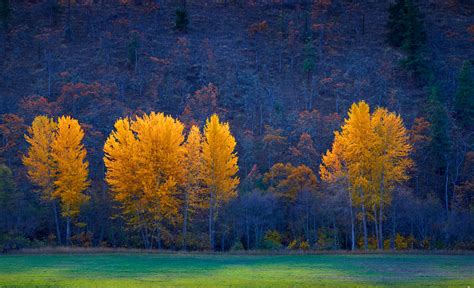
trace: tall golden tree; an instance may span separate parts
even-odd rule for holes
[[[184,165],[186,169],[185,180],[185,185],[183,191],[183,245],[183,249],[187,250],[187,243],[188,221],[191,217],[191,214],[195,209],[203,206],[203,183],[202,170],[203,166],[202,155],[202,136],[198,126],[193,125],[190,129],[185,145],[185,160]]]
[[[380,107],[371,115],[369,106],[363,101],[352,105],[344,124],[339,132],[335,132],[335,137],[332,148],[323,157],[320,172],[321,178],[327,182],[334,182],[340,179],[347,179],[349,188],[349,200],[352,216],[352,205],[357,205],[361,207],[364,236],[364,248],[368,248],[367,233],[367,208],[373,208],[373,216],[377,229],[378,248],[382,248],[383,238],[383,207],[390,204],[391,198],[391,192],[397,183],[400,183],[408,179],[407,170],[413,165],[409,155],[411,148],[408,142],[408,133],[404,126],[401,117]],[[354,225],[352,225],[352,244],[354,249]]]
[[[61,243],[61,237],[60,228],[57,210],[57,205],[55,197],[53,196],[55,176],[55,167],[51,152],[51,146],[55,137],[57,125],[54,120],[46,116],[37,116],[33,121],[27,132],[28,134],[24,136],[29,146],[27,152],[22,158],[23,163],[26,167],[29,180],[40,188],[41,195],[41,199],[46,202],[51,204],[54,210],[56,230],[56,236],[59,243]]]
[[[371,121],[371,125],[376,136],[372,149],[372,169],[371,182],[373,195],[372,204],[377,235],[377,245],[379,249],[383,249],[383,207],[391,203],[391,193],[397,184],[409,179],[407,172],[413,166],[413,162],[409,156],[412,148],[409,142],[409,134],[407,130],[404,126],[403,121],[400,116],[383,108],[377,108],[372,115]]]
[[[86,160],[86,150],[82,143],[84,132],[77,120],[67,116],[58,117],[57,132],[51,145],[51,156],[54,162],[55,168],[55,176],[53,196],[60,199],[62,214],[66,219],[66,240],[69,245],[71,236],[70,225],[71,219],[79,214],[81,204],[87,202],[90,197],[83,193],[89,185],[88,174],[88,163]]]
[[[175,225],[179,219],[178,209],[180,204],[177,195],[179,186],[183,185],[185,173],[183,165],[185,149],[183,145],[184,140],[183,131],[184,127],[181,122],[163,114],[154,112],[136,118],[132,122],[128,119],[120,119],[115,124],[115,129],[108,138],[104,147],[105,154],[104,159],[107,170],[106,179],[113,193],[114,198],[121,204],[124,214],[131,225],[141,232],[144,243],[147,248],[151,248],[155,239],[159,245],[167,224]]]
[[[218,213],[218,209],[220,205],[227,202],[236,196],[236,188],[239,183],[239,178],[235,175],[238,171],[238,158],[235,151],[236,142],[230,131],[229,124],[220,122],[219,117],[214,113],[206,122],[204,130],[203,153],[203,179],[209,199],[209,236],[211,249],[214,249],[214,223]]]

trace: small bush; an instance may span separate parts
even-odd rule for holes
[[[299,245],[298,246],[298,241],[296,240],[292,240],[288,246],[287,248],[290,250],[294,250],[298,249]]]
[[[395,246],[396,250],[404,250],[411,249],[415,243],[415,240],[413,236],[411,235],[407,237],[405,237],[397,233],[397,234],[395,238]]]
[[[308,242],[306,241],[302,241],[299,246],[299,249],[304,250],[309,250],[310,248],[310,246]]]
[[[368,249],[371,250],[376,250],[377,248],[377,239],[374,237],[369,237],[368,240]]]
[[[390,250],[391,248],[391,239],[385,239],[383,245],[383,249],[386,250]]]
[[[82,232],[80,233],[75,235],[71,237],[71,241],[76,245],[82,247],[91,247],[92,245],[92,243],[93,233],[89,232]]]
[[[431,247],[431,239],[429,238],[425,238],[419,243],[420,247],[420,248],[425,249],[430,249]]]
[[[241,241],[239,240],[235,242],[232,246],[230,250],[233,251],[240,251],[244,250],[244,247]]]
[[[274,250],[281,249],[282,245],[282,237],[278,231],[273,230],[271,231],[267,231],[264,238],[262,245],[261,245],[263,249],[269,249]]]
[[[318,236],[317,241],[317,245],[318,249],[325,250],[333,249],[334,248],[334,244],[333,233],[332,231],[326,228],[319,228],[317,234]]]
[[[0,252],[7,252],[11,250],[16,250],[24,248],[31,247],[33,243],[28,239],[21,235],[15,234],[10,234],[4,233],[6,234],[0,234]]]

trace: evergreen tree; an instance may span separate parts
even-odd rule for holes
[[[460,71],[458,88],[455,97],[454,107],[455,115],[457,121],[461,127],[466,128],[470,127],[474,119],[474,80],[472,76],[472,67],[470,61],[465,61]]]
[[[403,16],[403,21],[406,29],[403,36],[404,40],[401,47],[407,57],[402,61],[402,66],[413,73],[418,76],[424,73],[427,65],[424,62],[423,49],[426,42],[426,34],[423,27],[423,22],[417,8],[411,0],[405,0],[405,12]]]
[[[392,46],[397,48],[401,47],[404,39],[404,33],[406,30],[403,20],[403,12],[405,5],[405,0],[400,0],[393,4],[389,8],[389,19],[386,27],[388,30],[387,36],[387,40],[388,44]]]
[[[449,151],[451,150],[451,143],[449,133],[449,118],[446,107],[441,101],[439,97],[438,87],[432,85],[428,106],[428,119],[431,124],[430,129],[431,142],[430,146],[431,154],[434,163],[433,167],[437,173],[444,174],[447,163]]]
[[[0,0],[0,22],[2,22],[5,28],[7,26],[7,22],[11,14],[11,11],[10,0]]]
[[[426,70],[426,66],[423,53],[424,46],[426,42],[426,34],[424,30],[422,18],[418,9],[412,0],[399,0],[389,8],[389,20],[387,26],[389,31],[387,35],[387,41],[390,45],[401,49],[405,53],[405,58],[401,62],[402,67],[413,73],[416,77],[422,75]]]
[[[2,215],[0,222],[0,236],[3,232],[7,232],[12,229],[13,223],[19,219],[15,216],[18,209],[17,205],[20,200],[21,194],[17,191],[12,172],[10,168],[3,164],[0,164],[0,215]]]

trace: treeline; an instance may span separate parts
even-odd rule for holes
[[[153,113],[117,120],[104,146],[105,181],[108,185],[112,207],[96,207],[113,210],[110,221],[123,223],[122,230],[95,243],[86,221],[87,217],[80,217],[81,212],[86,207],[91,196],[88,164],[83,143],[84,132],[78,121],[68,116],[55,119],[44,116],[36,116],[24,137],[29,145],[23,160],[30,181],[35,184],[43,206],[50,207],[54,216],[55,230],[48,235],[49,244],[66,245],[95,245],[177,249],[279,249],[285,247],[292,249],[381,249],[442,248],[430,238],[436,234],[426,233],[424,238],[415,237],[413,229],[406,237],[401,232],[407,213],[421,212],[405,206],[415,199],[403,187],[415,165],[411,157],[413,150],[410,132],[406,129],[400,116],[383,108],[371,112],[369,106],[363,101],[352,105],[342,127],[336,131],[332,147],[323,156],[318,172],[304,164],[276,163],[262,176],[254,169],[239,187],[236,141],[230,132],[229,123],[221,123],[216,113],[207,119],[202,131],[196,124],[185,126],[182,122],[162,113]],[[297,145],[303,159],[316,162],[317,153],[311,153],[312,139],[306,133]],[[2,191],[5,199],[10,199],[15,190],[8,167],[2,166]],[[433,220],[433,224],[449,217],[447,213]],[[64,220],[67,231],[62,230]],[[58,205],[61,209],[61,220]]]

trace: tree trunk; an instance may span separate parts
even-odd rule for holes
[[[70,240],[71,233],[70,228],[70,216],[67,217],[66,235],[66,246],[70,246],[71,243]]]
[[[351,222],[351,250],[354,251],[355,249],[355,228],[353,211],[352,202],[352,198],[350,194],[350,190],[348,190],[350,214]]]
[[[188,195],[186,192],[185,197],[185,203],[183,219],[183,250],[186,251],[187,249],[187,242],[186,244],[187,236],[187,229],[188,211],[189,204],[188,201]]]
[[[392,251],[393,250],[395,250],[395,244],[396,226],[396,209],[394,204],[392,207],[392,233],[390,243]]]
[[[375,204],[373,204],[374,218],[375,233],[377,246],[377,249],[380,249],[379,237],[379,233],[378,229],[379,229],[377,218],[377,210]]]
[[[56,201],[53,200],[52,203],[54,215],[55,221],[56,230],[57,242],[60,246],[62,244],[61,237],[60,227],[59,223],[59,219],[56,205]]]
[[[364,240],[364,249],[367,250],[368,250],[368,245],[367,228],[366,213],[364,204],[362,204],[362,213],[363,219],[362,217],[363,222],[363,226]]]
[[[383,234],[383,206],[384,186],[384,174],[382,170],[382,174],[380,186],[380,191],[379,210],[379,230],[378,228],[379,235],[378,239],[379,243],[378,244],[379,248],[384,249]]]
[[[364,249],[367,250],[368,250],[368,246],[367,231],[366,211],[365,209],[364,202],[364,195],[362,189],[363,188],[359,188],[360,195],[361,199],[361,205],[363,220],[363,224],[364,242]]]
[[[448,192],[448,183],[449,173],[448,175],[449,169],[449,165],[448,163],[446,167],[445,178],[445,200],[446,214],[446,218],[448,218],[449,209]]]
[[[214,250],[214,243],[213,222],[214,218],[213,203],[214,194],[212,191],[210,197],[209,217],[209,231],[210,249],[213,250]]]
[[[381,201],[379,209],[379,236],[380,246],[382,250],[384,249],[384,245],[383,230],[383,202]]]

